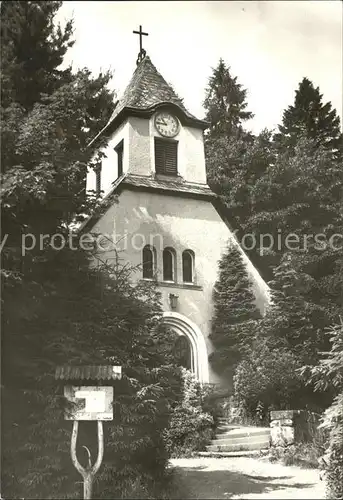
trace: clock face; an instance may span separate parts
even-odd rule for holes
[[[158,132],[163,136],[168,137],[172,137],[176,136],[179,131],[179,123],[178,119],[174,116],[167,112],[161,112],[156,115],[155,120],[155,126]]]

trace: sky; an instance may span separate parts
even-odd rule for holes
[[[128,83],[136,66],[136,60],[139,49],[139,37],[131,32],[142,26],[149,36],[143,38],[143,45],[155,66],[183,99],[187,109],[200,118],[204,118],[203,100],[208,79],[221,57],[231,69],[231,73],[247,90],[248,110],[253,112],[255,116],[247,125],[255,134],[265,128],[273,129],[281,122],[283,110],[294,101],[295,91],[303,77],[309,78],[321,91],[324,102],[331,101],[342,119],[343,60],[342,47],[343,4],[340,0],[242,1],[65,1],[56,18],[63,25],[66,20],[73,16],[76,43],[66,56],[65,63],[72,63],[74,67],[87,67],[95,74],[102,70],[112,69],[113,77],[110,86],[115,89],[119,98]]]

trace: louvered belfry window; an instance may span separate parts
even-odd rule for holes
[[[176,176],[177,174],[177,141],[172,141],[156,138],[155,139],[155,169],[157,174],[160,174]]]

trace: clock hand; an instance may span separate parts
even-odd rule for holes
[[[157,124],[162,125],[167,125],[167,123],[162,119],[158,119],[160,120],[156,121]]]

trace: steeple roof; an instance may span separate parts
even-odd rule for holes
[[[151,61],[149,56],[146,56],[138,65],[126,89],[122,98],[119,102],[111,118],[112,120],[125,107],[136,108],[146,110],[154,106],[164,102],[171,103],[179,107],[185,114],[191,118],[196,119],[185,107],[181,98],[177,95],[173,89],[165,80],[156,68]]]
[[[101,135],[113,127],[124,115],[129,114],[143,115],[150,112],[154,112],[156,108],[164,104],[174,105],[181,111],[186,121],[191,122],[196,126],[203,128],[207,127],[208,123],[197,118],[188,111],[183,103],[183,100],[179,97],[171,86],[165,80],[151,61],[149,56],[146,56],[137,66],[129,83],[121,99],[117,101],[116,106],[108,123],[104,128],[92,142],[92,143]]]

